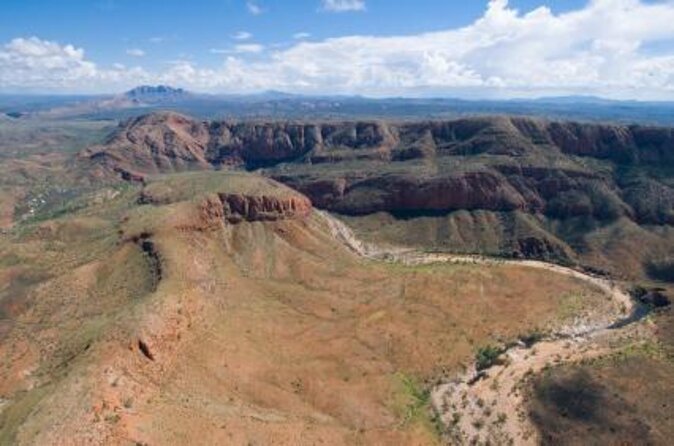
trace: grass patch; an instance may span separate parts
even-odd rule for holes
[[[44,386],[17,395],[15,399],[0,413],[0,445],[9,445],[16,444],[16,437],[18,429],[43,398],[47,395],[52,386]]]
[[[7,252],[0,256],[0,267],[9,267],[16,266],[22,264],[23,259],[14,252]]]
[[[430,402],[430,390],[424,389],[416,379],[400,372],[397,377],[401,385],[407,403],[404,410],[402,425],[406,424],[423,417]]]
[[[591,362],[593,365],[600,366],[612,363],[619,363],[636,358],[645,358],[667,362],[674,365],[674,355],[664,347],[661,343],[657,342],[648,341],[646,342],[640,342],[629,344],[607,356],[595,359]]]
[[[80,201],[71,201],[67,202],[64,202],[52,209],[37,213],[37,214],[26,219],[25,222],[29,224],[34,223],[38,223],[56,219],[73,214],[86,208],[87,208],[87,204]]]
[[[399,390],[396,404],[400,419],[400,427],[406,427],[416,424],[422,426],[424,429],[432,434],[433,438],[438,439],[441,435],[443,431],[442,423],[436,415],[432,413],[430,398],[431,394],[429,390],[419,382],[417,378],[398,372],[395,376]]]
[[[575,293],[566,293],[561,296],[559,306],[559,311],[560,317],[564,319],[568,319],[573,317],[577,315],[583,310],[584,306],[585,296],[581,293],[573,292]]]

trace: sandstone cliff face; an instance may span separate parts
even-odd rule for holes
[[[305,194],[319,207],[346,214],[366,214],[378,212],[409,213],[439,213],[458,209],[519,210],[527,210],[537,203],[528,203],[525,197],[508,182],[506,178],[496,172],[470,172],[462,174],[442,176],[417,177],[410,175],[379,177],[375,176],[363,179],[350,177],[344,178],[340,177],[330,181],[320,178],[315,181],[289,176],[280,176],[275,178]]]
[[[390,149],[399,142],[392,127],[382,123],[347,123],[341,124],[261,123],[202,122],[174,113],[158,113],[130,120],[122,124],[103,146],[93,147],[82,152],[81,157],[123,171],[147,173],[169,172],[193,169],[205,169],[215,166],[231,165],[252,168],[270,166],[283,162],[313,159],[317,162],[341,160],[344,156],[354,158],[371,157],[379,159],[390,159]],[[340,150],[359,150],[360,154],[336,153]]]
[[[237,223],[243,221],[273,221],[306,217],[310,214],[312,207],[311,202],[305,197],[298,196],[282,198],[266,196],[256,196],[229,194],[218,194],[222,206],[224,219],[231,223]]]
[[[204,230],[221,226],[223,222],[233,224],[244,222],[275,221],[307,218],[312,212],[312,203],[308,198],[287,187],[266,178],[254,174],[227,172],[193,172],[188,174],[169,175],[153,179],[143,187],[138,200],[139,204],[163,206],[174,204],[188,208],[179,219],[178,226]],[[197,215],[193,212],[196,203]]]
[[[312,204],[306,197],[298,196],[282,198],[269,196],[253,196],[236,194],[222,193],[207,196],[198,202],[197,206],[198,212],[197,218],[190,220],[186,223],[180,223],[179,227],[194,230],[203,230],[216,229],[224,223],[233,225],[245,222],[275,222],[285,220],[303,219],[310,216],[312,209]]]
[[[262,123],[202,122],[174,113],[157,113],[133,119],[123,123],[104,145],[84,150],[82,157],[118,165],[124,164],[141,172],[161,172],[191,168],[205,168],[221,165],[243,165],[252,168],[292,161],[319,163],[369,159],[402,161],[435,157],[484,154],[517,157],[539,151],[611,160],[623,164],[653,164],[674,162],[674,129],[651,127],[584,124],[565,122],[551,122],[533,119],[500,117],[405,123],[363,122],[319,123],[308,124],[277,122]]]
[[[459,210],[521,211],[556,218],[588,217],[604,220],[627,217],[640,223],[667,224],[674,222],[674,191],[669,182],[629,173],[634,169],[659,168],[674,163],[674,130],[666,128],[568,123],[521,118],[471,118],[448,121],[397,123],[371,122],[319,123],[256,123],[200,122],[172,112],[138,118],[124,123],[105,145],[84,151],[80,158],[121,174],[127,179],[142,180],[144,174],[229,166],[252,168],[266,167],[266,174],[304,193],[318,206],[347,214],[365,214],[383,211],[397,213],[439,213]]]

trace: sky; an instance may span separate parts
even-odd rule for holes
[[[0,93],[116,93],[140,84],[166,84],[199,92],[222,93],[249,93],[272,90],[306,94],[355,94],[369,96],[496,98],[589,95],[618,99],[674,100],[674,0],[189,0],[2,0],[0,7]]]

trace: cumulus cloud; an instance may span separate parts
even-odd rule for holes
[[[239,71],[246,73],[236,85],[253,87],[266,81],[264,88],[309,92],[360,93],[376,95],[407,94],[464,94],[502,96],[530,96],[550,94],[599,94],[613,97],[674,98],[674,46],[665,45],[657,52],[643,50],[650,45],[674,40],[674,3],[647,3],[637,0],[592,0],[585,8],[557,15],[544,6],[523,13],[509,6],[507,0],[491,0],[483,16],[468,26],[418,35],[385,37],[357,36],[334,38],[316,42],[300,42],[290,48],[272,53],[267,60],[248,61],[244,59],[227,60],[217,72],[223,77],[223,88],[228,86],[226,82]]]
[[[263,45],[257,44],[241,44],[239,45],[235,45],[234,50],[237,53],[259,53],[263,51],[265,47]]]
[[[149,74],[141,68],[136,67],[131,68],[118,64],[113,65],[111,69],[101,69],[94,63],[87,60],[83,49],[68,45],[61,45],[57,43],[40,39],[36,37],[13,39],[0,50],[0,86],[9,90],[47,90],[72,91],[76,89],[83,91],[92,91],[117,86],[127,86],[131,80],[139,82],[150,78]]]
[[[142,57],[146,54],[144,50],[137,48],[126,49],[126,54],[135,57]]]
[[[266,50],[264,46],[260,44],[251,43],[249,44],[239,44],[229,49],[225,49],[213,48],[209,50],[213,54],[251,54],[260,53]]]
[[[265,11],[259,4],[254,1],[250,0],[246,2],[246,7],[249,13],[253,15],[260,15],[264,13]]]
[[[249,32],[244,31],[240,31],[232,35],[233,40],[247,40],[252,38],[254,36]]]
[[[302,40],[311,37],[311,34],[306,32],[298,32],[293,35],[293,38],[297,40]]]
[[[558,94],[593,94],[617,98],[674,99],[674,7],[671,1],[653,3],[636,0],[591,0],[584,8],[564,13],[554,13],[545,6],[522,12],[512,8],[506,0],[491,0],[482,16],[467,26],[417,35],[380,37],[368,36],[350,36],[308,42],[299,40],[289,47],[277,49],[242,44],[225,51],[225,59],[216,66],[206,68],[185,62],[159,73],[147,74],[152,80],[175,84],[198,90],[237,92],[273,89],[307,93],[334,93],[379,95],[534,96]],[[15,39],[0,50],[0,85],[36,85],[57,83],[75,86],[100,83],[114,71],[117,79],[124,79],[129,70],[102,70],[86,59],[81,49],[33,39]]]
[[[365,0],[322,0],[322,6],[323,10],[333,12],[342,12],[361,11],[365,11],[366,7]]]

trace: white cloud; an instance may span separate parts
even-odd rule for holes
[[[137,48],[126,49],[126,54],[135,57],[142,57],[146,54],[144,50]]]
[[[545,6],[522,13],[510,7],[506,0],[491,0],[482,17],[467,26],[417,35],[384,37],[350,36],[309,42],[300,40],[286,48],[265,47],[250,42],[212,53],[226,54],[225,61],[214,67],[203,67],[185,61],[159,73],[148,73],[139,68],[101,69],[85,58],[83,49],[35,39],[16,39],[0,48],[0,85],[6,88],[110,89],[122,83],[157,82],[181,85],[191,89],[224,92],[242,92],[271,89],[308,93],[333,93],[406,96],[433,95],[509,97],[566,94],[593,94],[617,98],[674,99],[674,44],[674,5],[672,1],[654,3],[636,0],[591,0],[584,8],[557,15]]]
[[[311,34],[306,32],[298,32],[293,35],[293,38],[297,40],[303,40],[308,38],[311,37]]]
[[[252,0],[248,0],[246,3],[247,10],[248,10],[250,14],[255,15],[260,15],[266,12],[259,4]]]
[[[585,8],[557,15],[544,6],[522,14],[509,6],[507,0],[491,0],[483,16],[468,26],[418,35],[385,37],[355,36],[328,39],[316,42],[300,42],[289,48],[271,53],[266,59],[250,61],[243,58],[228,59],[217,71],[222,89],[269,88],[301,92],[360,93],[375,95],[435,95],[530,96],[554,94],[595,94],[612,97],[665,98],[674,99],[674,47],[665,45],[658,54],[641,50],[644,45],[674,39],[674,3],[647,3],[636,0],[593,0]],[[227,83],[240,72],[242,76],[232,84]]]
[[[85,60],[83,50],[69,45],[61,46],[54,42],[44,41],[34,37],[13,39],[0,50],[0,85],[13,86],[39,87],[45,84],[56,86],[83,79],[95,77],[97,69],[94,63]]]
[[[36,37],[14,39],[0,48],[0,85],[6,91],[32,90],[41,91],[53,90],[58,91],[99,91],[110,88],[126,87],[131,83],[145,82],[151,77],[146,71],[138,67],[131,68],[116,64],[109,69],[101,69],[93,62],[86,60],[84,50],[70,45],[61,45],[55,42],[42,40]]]
[[[237,53],[259,53],[263,51],[264,51],[264,46],[259,44],[241,44],[239,45],[235,45],[234,50]]]
[[[232,48],[228,49],[213,48],[209,50],[210,53],[215,54],[254,54],[263,52],[265,50],[265,46],[259,44],[252,43],[248,44],[242,44],[234,45]]]
[[[366,7],[365,0],[322,0],[322,6],[323,10],[333,12],[344,12],[361,11],[365,11]]]
[[[244,31],[240,31],[232,35],[233,40],[247,40],[252,38],[254,36],[249,32]]]

